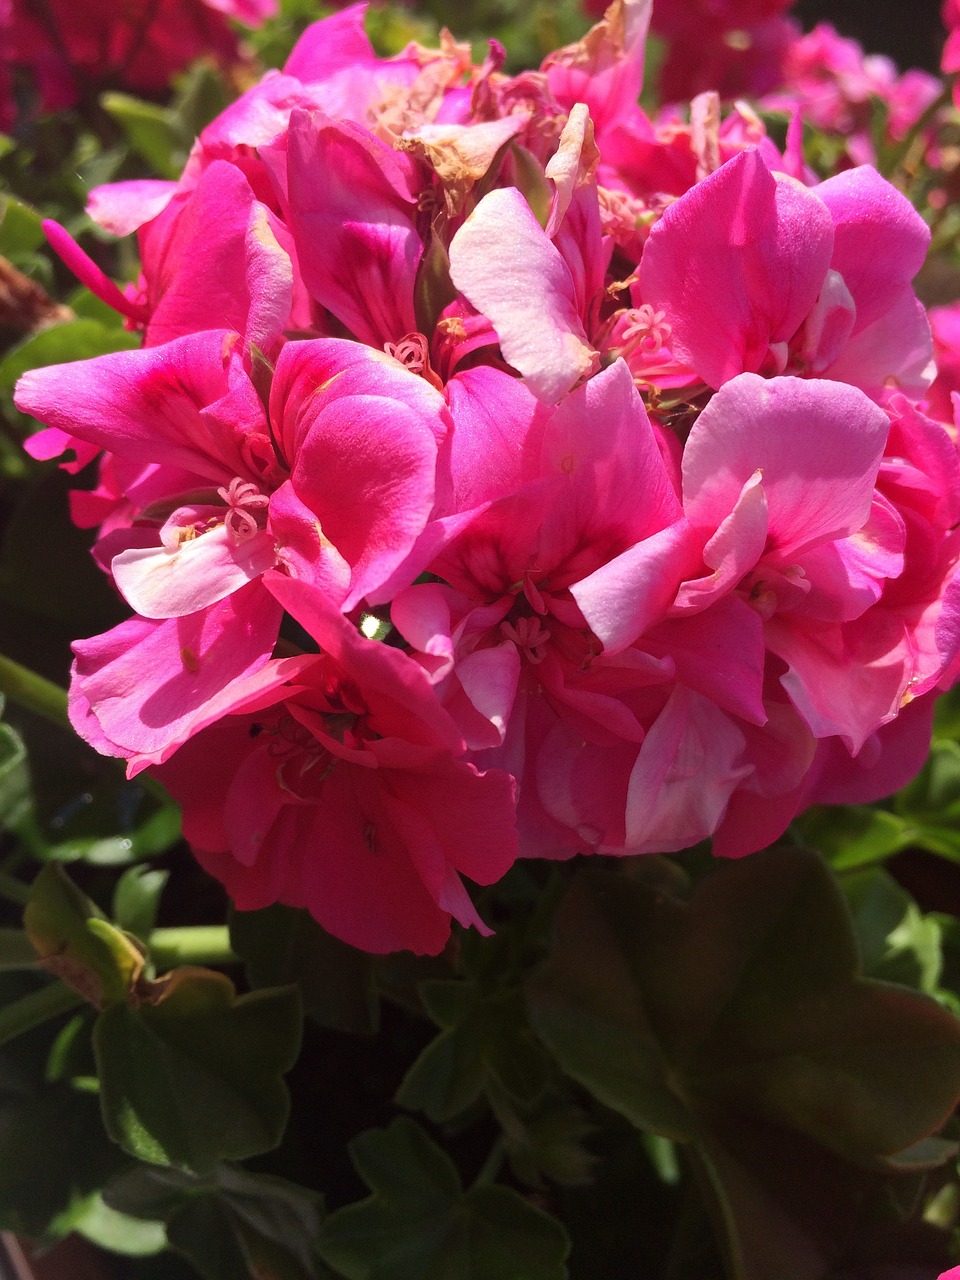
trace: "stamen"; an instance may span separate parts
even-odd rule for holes
[[[269,498],[261,492],[253,482],[246,481],[239,477],[234,477],[228,486],[219,488],[217,494],[229,508],[224,520],[225,527],[235,543],[239,544],[252,538],[259,532],[261,527],[257,516],[269,505]]]
[[[647,354],[657,354],[672,334],[672,327],[665,320],[665,311],[655,311],[650,304],[644,304],[638,308],[627,311],[626,316],[627,323],[621,335],[624,343],[621,355],[638,348]]]
[[[536,665],[542,662],[547,654],[543,652],[551,637],[551,632],[546,628],[538,617],[524,616],[517,619],[515,625],[505,619],[500,626],[501,634],[520,648],[531,663]]]
[[[427,341],[423,334],[418,332],[405,335],[398,343],[384,343],[384,349],[387,354],[397,360],[413,373],[423,375],[424,371],[429,365],[429,354]]]

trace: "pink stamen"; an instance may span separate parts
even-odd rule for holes
[[[648,354],[657,354],[672,334],[672,327],[665,320],[665,311],[655,311],[650,304],[644,304],[638,308],[632,309],[626,313],[627,324],[622,333],[624,347],[621,352],[638,348]]]
[[[268,497],[260,492],[256,485],[239,477],[234,477],[228,486],[219,488],[217,492],[229,509],[224,521],[225,526],[235,543],[247,541],[258,533],[261,527],[258,517],[270,503]]]
[[[546,655],[544,649],[551,637],[551,632],[546,628],[538,617],[524,616],[517,619],[514,625],[505,619],[500,626],[501,634],[520,648],[531,663],[536,665],[542,662]]]
[[[383,348],[387,354],[397,360],[413,373],[423,375],[425,370],[429,367],[429,351],[427,341],[424,335],[420,333],[413,333],[404,336],[398,343],[386,343]]]

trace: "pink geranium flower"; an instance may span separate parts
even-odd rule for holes
[[[164,471],[148,487],[150,502],[135,512],[131,524],[105,536],[103,554],[120,589],[140,616],[115,631],[79,644],[74,694],[77,727],[119,754],[161,757],[191,731],[198,711],[217,690],[266,661],[276,640],[281,612],[260,580],[265,571],[279,564],[347,611],[406,569],[406,582],[416,576],[434,545],[413,554],[435,505],[438,451],[448,431],[444,402],[435,390],[387,356],[337,339],[288,344],[279,355],[266,408],[252,380],[237,334],[210,332],[180,338],[163,346],[33,371],[20,382],[17,401],[67,435],[142,465],[162,454]],[[140,706],[124,696],[131,673],[143,664]]]
[[[479,771],[462,758],[464,743],[419,666],[394,648],[370,642],[304,584],[274,576],[270,587],[321,647],[321,655],[279,662],[236,684],[198,733],[158,773],[184,808],[184,830],[205,867],[223,881],[237,906],[250,911],[277,901],[307,908],[328,931],[354,945],[376,953],[404,948],[435,955],[446,944],[451,917],[489,933],[469,899],[461,875],[485,885],[503,876],[516,855],[513,781],[505,772]]]

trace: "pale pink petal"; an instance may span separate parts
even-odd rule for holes
[[[765,550],[769,525],[769,514],[762,482],[762,472],[758,469],[745,483],[729,516],[725,518],[703,548],[703,562],[714,570],[713,574],[683,582],[673,606],[677,611],[702,610],[720,595],[732,590],[750,569],[757,564]]]
[[[496,330],[505,359],[523,375],[533,394],[550,405],[596,367],[597,355],[588,340],[579,315],[573,279],[559,252],[549,241],[522,195],[514,188],[502,188],[486,195],[456,234],[450,246],[450,268],[453,281],[475,308],[488,317]]]
[[[888,417],[858,389],[832,382],[791,378],[764,379],[752,374],[744,374],[727,384],[713,397],[693,426],[683,456],[684,506],[693,526],[714,529],[735,508],[745,483],[760,469],[769,513],[769,544],[781,564],[809,547],[857,532],[868,521],[877,473],[889,429]]]
[[[739,782],[752,771],[744,759],[745,737],[730,716],[704,697],[678,686],[646,735],[630,777],[626,801],[625,848],[628,852],[671,852],[691,846],[712,834],[721,820],[730,797]]]
[[[129,549],[114,557],[110,567],[116,583],[130,606],[143,617],[156,619],[179,617],[193,613],[219,601],[261,575],[277,563],[275,540],[263,531],[238,544],[229,534],[225,526],[221,525],[211,531],[183,542],[175,549],[164,547]]]
[[[685,520],[680,520],[620,554],[571,587],[571,592],[593,632],[601,640],[605,652],[616,653],[631,644],[648,629],[663,619],[676,594],[681,581],[696,560],[696,546],[690,527]]]
[[[865,165],[833,176],[817,186],[816,193],[830,211],[834,225],[834,250],[830,265],[841,274],[856,304],[855,333],[875,322],[895,304],[902,289],[916,274],[924,263],[931,231],[908,199],[872,167]]]
[[[87,205],[87,211],[94,222],[116,236],[126,236],[154,218],[165,208],[178,189],[178,184],[171,181],[141,179],[102,185],[91,190]]]

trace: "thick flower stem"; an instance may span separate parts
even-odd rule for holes
[[[67,712],[67,696],[65,690],[6,656],[0,655],[0,692],[21,706],[43,716],[61,727],[69,727]]]
[[[238,962],[239,958],[230,946],[229,931],[226,926],[162,927],[153,931],[149,939],[149,950],[152,959],[160,970],[186,964],[203,965],[224,965]]]

